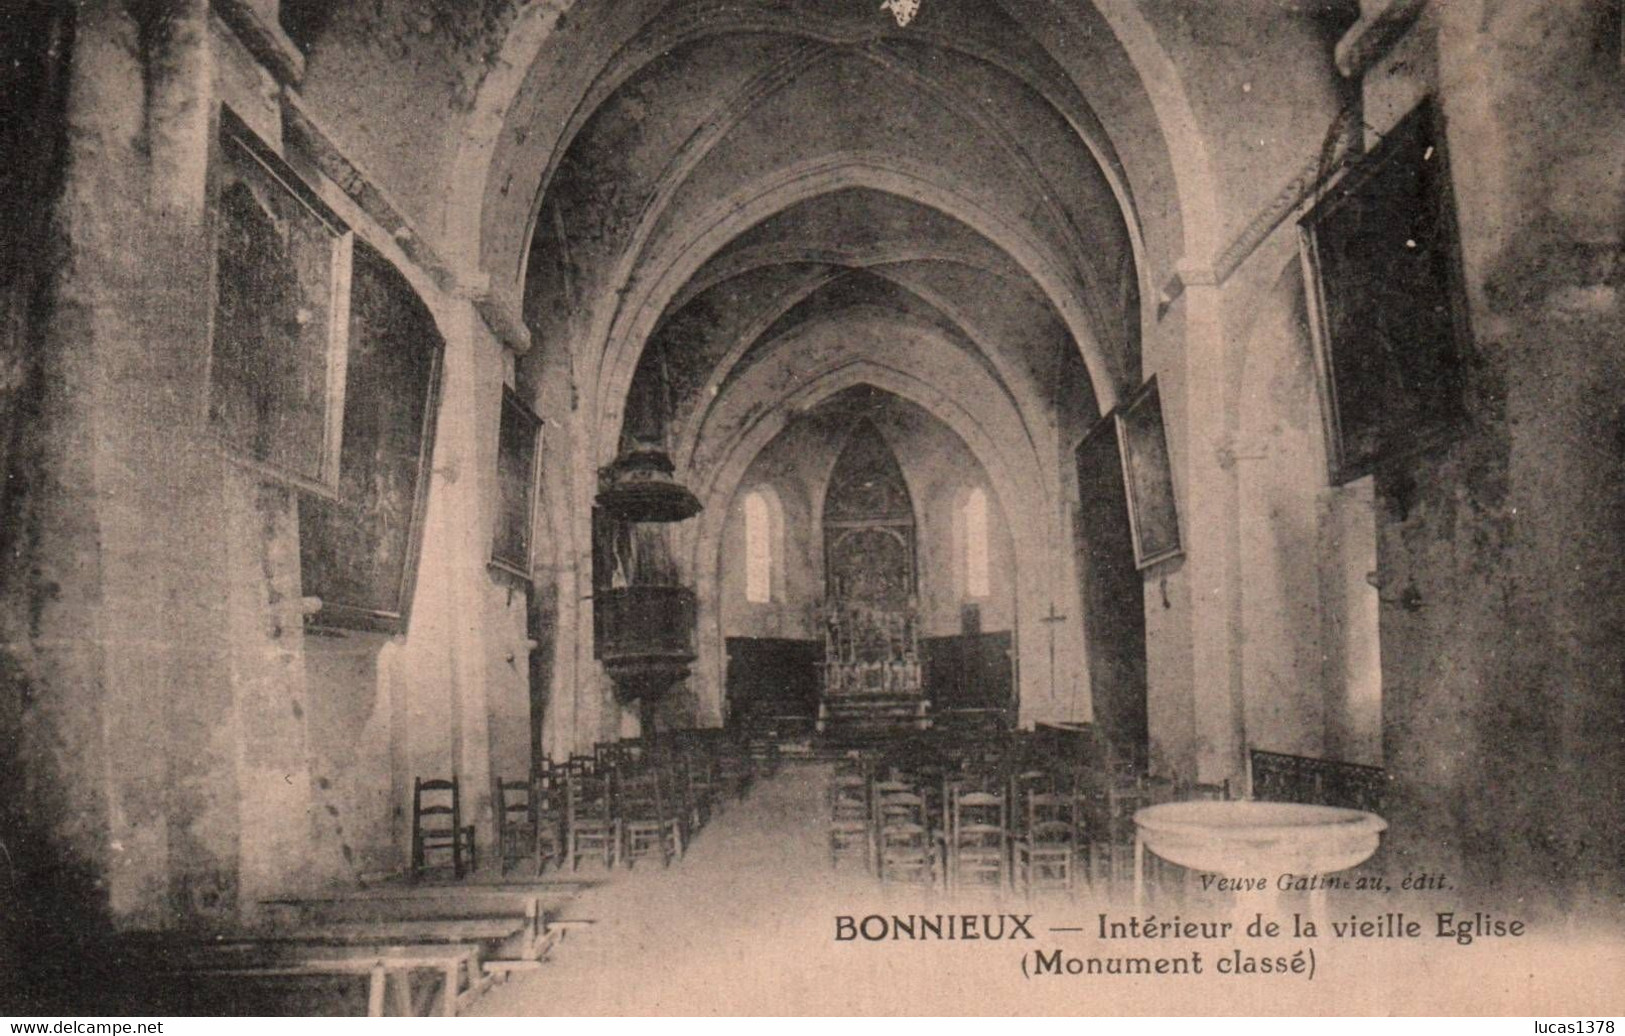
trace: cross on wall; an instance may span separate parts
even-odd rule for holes
[[[1054,698],[1056,691],[1056,624],[1067,619],[1066,615],[1058,613],[1053,599],[1049,604],[1048,613],[1040,619],[1046,626],[1048,637],[1050,680],[1050,696]]]

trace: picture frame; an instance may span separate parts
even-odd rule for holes
[[[1370,153],[1330,186],[1300,222],[1300,250],[1326,439],[1329,482],[1341,485],[1435,446],[1460,425],[1465,413],[1465,364],[1471,345],[1443,117],[1430,98],[1407,114]]]
[[[1114,411],[1136,567],[1142,570],[1183,553],[1171,468],[1157,382],[1154,375]]]
[[[320,610],[306,618],[307,629],[351,630],[397,634],[406,632],[415,586],[430,481],[445,343],[429,310],[402,273],[383,255],[362,240],[355,245],[349,364],[350,389],[345,405],[341,489],[336,499],[306,494],[299,503],[302,591],[321,600]]]
[[[493,525],[490,566],[529,582],[542,421],[511,387],[504,386],[500,407],[497,459],[498,505]]]
[[[210,333],[202,418],[210,438],[231,460],[305,492],[333,498],[338,494],[348,352],[349,296],[354,233],[281,156],[228,107],[221,106],[210,179],[212,232]]]

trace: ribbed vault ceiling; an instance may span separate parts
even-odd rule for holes
[[[600,422],[599,456],[614,449],[634,377],[667,381],[668,439],[688,463],[720,403],[761,363],[773,363],[773,390],[793,395],[818,365],[796,363],[794,349],[821,325],[895,327],[919,345],[912,365],[930,382],[935,350],[952,350],[972,360],[988,380],[938,386],[963,407],[1008,406],[1025,429],[1026,447],[1053,465],[1056,424],[1077,424],[1138,378],[1139,297],[1130,229],[1113,157],[1076,85],[1001,4],[978,0],[928,0],[918,20],[904,31],[864,0],[667,4],[606,61],[569,122],[568,141],[544,174],[528,266],[526,314],[544,341],[569,342],[590,382],[582,387]]]

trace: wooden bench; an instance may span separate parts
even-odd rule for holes
[[[308,942],[429,944],[462,942],[482,947],[482,965],[486,973],[504,978],[511,971],[535,967],[570,928],[584,922],[565,923],[548,920],[548,907],[556,911],[570,897],[546,896],[528,885],[510,889],[469,887],[370,889],[330,896],[274,899],[263,902],[275,924],[266,938]]]
[[[483,944],[504,943],[515,937],[524,935],[531,921],[521,917],[496,916],[434,919],[382,920],[358,920],[318,922],[267,932],[260,938],[269,941],[365,945],[402,944]]]
[[[481,970],[479,946],[452,943],[425,945],[361,945],[339,946],[305,943],[289,939],[242,938],[181,944],[169,943],[168,971],[191,980],[230,977],[255,978],[365,976],[368,980],[368,1017],[383,1017],[387,998],[396,1015],[428,1016],[438,1000],[438,1015],[451,1016],[458,1014],[491,985],[492,978]],[[441,979],[438,998],[432,988],[417,998],[412,991],[412,976],[426,972]]]

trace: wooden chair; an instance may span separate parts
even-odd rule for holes
[[[671,766],[674,786],[680,805],[685,830],[684,841],[688,842],[709,820],[711,804],[711,781],[708,775],[708,761],[697,753],[685,750],[673,755]]]
[[[1008,802],[1003,790],[989,791],[973,787],[955,786],[949,789],[950,806],[947,842],[947,877],[953,887],[1003,888],[1009,881],[1008,852]]]
[[[754,731],[748,742],[748,752],[754,774],[763,777],[772,777],[778,772],[781,761],[781,755],[777,732],[774,730]]]
[[[1176,801],[1231,801],[1234,797],[1234,789],[1230,778],[1218,783],[1205,783],[1186,778],[1178,781],[1176,793]]]
[[[723,788],[718,757],[715,750],[709,746],[694,756],[697,767],[695,779],[698,792],[703,796],[707,818],[722,811],[724,798]]]
[[[561,865],[567,855],[566,836],[567,812],[566,789],[567,766],[556,765],[545,758],[538,766],[531,796],[535,812],[535,849],[538,875],[549,865]]]
[[[454,877],[459,880],[464,876],[466,856],[468,871],[478,870],[474,826],[462,824],[458,779],[414,779],[411,864],[411,881],[418,881],[431,869],[427,860],[431,853],[448,853]]]
[[[696,738],[687,747],[687,756],[690,766],[690,778],[696,798],[701,803],[706,822],[714,815],[720,814],[724,809],[726,797],[726,784],[722,770],[719,742],[714,738]]]
[[[1119,883],[1134,878],[1135,825],[1132,818],[1139,809],[1151,804],[1151,791],[1143,775],[1123,770],[1110,770],[1096,773],[1090,789],[1090,812],[1087,819],[1089,878],[1091,884],[1102,879],[1110,883]]]
[[[1074,795],[1030,788],[1026,794],[1024,819],[1014,844],[1016,867],[1024,889],[1029,895],[1038,889],[1057,888],[1071,890],[1074,886],[1074,870],[1083,842],[1080,805]]]
[[[614,774],[589,772],[586,767],[570,771],[566,783],[566,822],[567,854],[572,870],[578,869],[581,858],[592,855],[600,856],[606,868],[612,868],[616,861],[621,840],[621,833],[614,806]]]
[[[875,836],[878,875],[883,883],[931,886],[935,883],[937,874],[937,846],[927,819],[925,799],[905,782],[883,781],[874,783],[871,794],[876,819]]]
[[[753,776],[752,760],[745,745],[730,737],[720,748],[717,759],[718,769],[718,781],[722,792],[736,800],[742,800],[748,792]]]
[[[533,855],[537,844],[537,826],[531,782],[526,780],[499,780],[495,782],[495,797],[499,836],[498,841],[500,871],[505,875],[511,865]]]
[[[870,806],[868,792],[868,780],[859,769],[854,772],[837,772],[832,779],[828,792],[829,820],[829,849],[832,867],[838,867],[841,859],[860,858],[866,871],[870,868],[875,850],[871,829]]]
[[[596,767],[601,771],[618,770],[635,762],[633,746],[624,741],[600,742],[594,746],[594,758]]]
[[[637,860],[657,855],[664,866],[669,866],[671,859],[681,855],[683,847],[682,828],[677,806],[672,799],[665,770],[658,766],[649,766],[636,773],[621,778],[617,813],[623,839],[623,858],[630,869]]]

